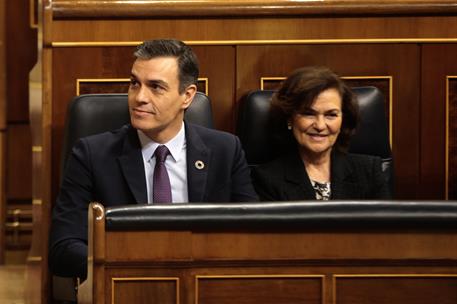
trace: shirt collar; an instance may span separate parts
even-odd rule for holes
[[[171,155],[176,162],[178,162],[183,154],[180,153],[185,145],[185,130],[184,123],[183,121],[180,131],[169,141],[163,144],[169,149]],[[156,149],[160,144],[156,142],[151,139],[142,131],[137,129],[138,136],[142,147],[142,153],[144,161],[147,162],[152,158]]]

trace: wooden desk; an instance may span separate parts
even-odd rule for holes
[[[79,289],[79,303],[193,303],[197,304],[252,303],[317,303],[321,304],[342,303],[428,303],[457,304],[457,229],[433,229],[421,227],[414,228],[408,227],[381,230],[373,227],[362,232],[359,228],[289,228],[275,227],[260,229],[232,228],[163,229],[124,231],[105,231],[104,209],[100,204],[93,204],[90,209],[90,231],[88,280]]]

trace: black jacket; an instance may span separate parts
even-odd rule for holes
[[[388,184],[381,170],[381,158],[372,156],[353,154],[344,154],[340,152],[333,152],[331,156],[331,200],[342,200],[349,199],[353,200],[362,199],[389,199],[391,196]],[[298,152],[284,155],[268,163],[260,165],[253,169],[252,174],[254,187],[261,201],[284,201],[307,200],[315,200],[315,192]]]
[[[105,207],[129,204],[147,204],[147,189],[141,147],[137,132],[132,126],[127,125],[117,130],[83,138],[76,143],[67,163],[61,188],[53,212],[50,238],[49,265],[53,273],[58,275],[85,278],[87,269],[87,211],[89,203],[95,201],[102,203]],[[232,134],[185,123],[186,137],[188,197],[190,202],[237,202],[258,200],[250,180],[250,172],[239,139]],[[196,161],[202,161],[205,168],[197,168]]]

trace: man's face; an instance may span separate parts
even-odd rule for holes
[[[149,60],[145,60],[137,59],[133,64],[131,72],[131,80],[128,92],[128,98],[130,117],[132,126],[142,131],[153,140],[160,143],[164,143],[168,141],[176,135],[180,129],[182,125],[184,111],[191,103],[196,91],[196,85],[191,85],[180,95],[179,90],[178,66],[176,57],[157,57]]]

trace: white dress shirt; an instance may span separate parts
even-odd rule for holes
[[[165,165],[170,179],[172,198],[172,203],[184,203],[188,202],[187,168],[185,128],[183,122],[181,128],[176,136],[166,143],[164,145],[169,149],[170,153],[166,158]],[[140,130],[137,130],[142,149],[142,153],[145,171],[147,189],[148,201],[149,205],[153,203],[153,176],[156,160],[154,156],[155,149],[161,144],[155,142],[147,136]]]

